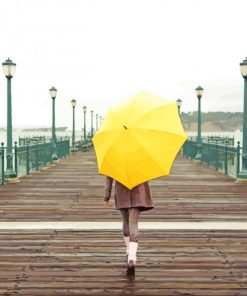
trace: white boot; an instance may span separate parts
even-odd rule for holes
[[[124,240],[126,247],[126,255],[129,255],[129,243],[130,237],[128,236],[124,236]]]
[[[128,263],[129,265],[130,261],[134,261],[133,262],[135,266],[137,259],[136,255],[138,246],[138,243],[136,242],[129,242],[129,250]]]

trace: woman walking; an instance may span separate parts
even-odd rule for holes
[[[118,181],[115,181],[115,203],[116,209],[121,211],[123,223],[123,236],[126,247],[127,265],[127,275],[135,275],[135,267],[137,259],[136,255],[138,247],[138,221],[140,212],[143,211],[149,210],[154,208],[153,201],[151,196],[149,186],[147,181],[135,187],[130,190]],[[113,178],[106,176],[105,191],[104,206],[109,208],[113,181]]]

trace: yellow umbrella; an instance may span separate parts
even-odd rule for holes
[[[144,182],[161,176],[168,175],[175,158],[180,148],[187,138],[180,120],[176,103],[165,100],[146,92],[142,92],[137,95],[119,104],[110,108],[101,127],[93,138],[93,142],[97,158],[99,173],[109,176],[120,182],[130,189]]]

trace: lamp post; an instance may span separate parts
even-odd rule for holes
[[[100,127],[102,123],[102,116],[99,117],[100,121]]]
[[[240,67],[241,73],[244,79],[244,97],[243,124],[243,135],[242,154],[242,168],[238,176],[239,179],[247,179],[247,57],[241,64],[240,62]]]
[[[84,118],[84,140],[86,143],[86,115],[87,107],[85,106],[83,106]]]
[[[179,116],[180,116],[180,109],[182,104],[182,100],[180,99],[179,98],[176,102],[177,104]]]
[[[53,160],[57,160],[58,159],[57,154],[56,140],[55,125],[55,100],[57,92],[57,89],[54,87],[53,86],[50,90],[49,89],[52,100],[52,150],[53,148],[52,154],[52,158]]]
[[[14,64],[9,58],[4,62],[2,64],[4,74],[7,79],[7,151],[6,156],[7,160],[7,164],[5,173],[4,173],[6,178],[15,178],[17,174],[16,173],[13,169],[13,163],[12,142],[12,106],[11,99],[12,101],[11,94],[11,80],[15,72],[16,66],[15,62]]]
[[[198,86],[195,90],[197,98],[198,98],[198,126],[197,143],[197,153],[195,157],[195,159],[196,159],[200,160],[201,158],[201,140],[201,98],[203,94],[203,90],[205,90],[200,86]]]
[[[94,133],[93,120],[93,116],[94,112],[95,111],[91,110],[91,139],[93,137]]]
[[[96,132],[98,129],[98,119],[99,115],[97,114],[95,115],[96,119]]]
[[[73,113],[73,119],[72,124],[73,122],[72,129],[72,152],[75,148],[75,112],[76,100],[74,99],[72,99],[71,102]]]

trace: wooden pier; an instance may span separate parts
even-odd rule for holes
[[[125,272],[125,250],[121,232],[116,230],[67,231],[55,230],[0,230],[0,295],[43,295],[47,296],[60,295],[179,295],[210,296],[247,295],[247,230],[154,230],[140,230],[140,246],[138,252],[138,264],[135,278],[127,278]],[[96,162],[94,152],[77,152],[51,167],[22,178],[20,183],[6,185],[0,188],[0,222],[17,221],[39,222],[44,221],[121,221],[120,213],[113,208],[107,209],[102,207],[104,177],[97,174]],[[141,215],[141,221],[152,222],[224,221],[247,222],[247,184],[236,184],[233,179],[213,170],[179,156],[173,167],[172,174],[150,182],[155,205],[155,209]]]

